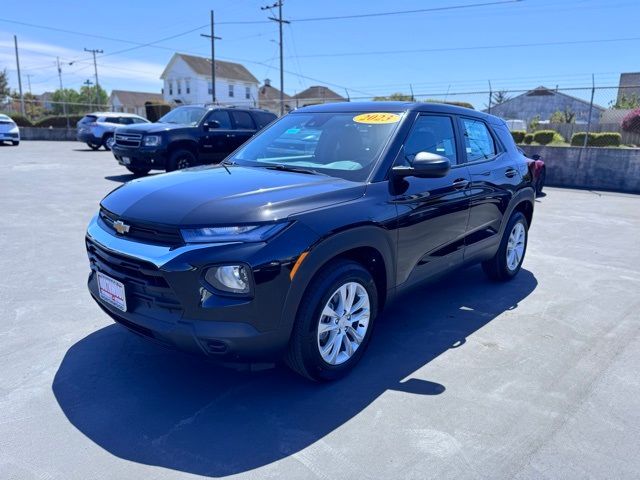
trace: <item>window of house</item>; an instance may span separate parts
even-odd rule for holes
[[[230,97],[234,97],[234,86],[233,84],[229,84],[228,89],[228,96]]]
[[[251,97],[251,90],[249,86],[246,86],[245,89],[245,97],[246,99],[250,99]]]
[[[190,80],[188,79],[186,80],[185,81],[185,86],[186,94],[190,94]]]
[[[177,94],[180,95],[182,93],[181,82],[180,80],[177,80]]]
[[[452,164],[457,163],[456,146],[453,123],[450,117],[433,115],[420,115],[415,122],[411,131],[404,144],[404,161],[411,163],[416,154],[420,152],[425,152],[437,154],[448,158]]]
[[[495,142],[485,123],[481,121],[468,118],[462,118],[462,123],[464,131],[464,139],[466,150],[467,161],[470,162],[494,157],[497,153]]]
[[[173,81],[171,80],[169,80],[168,85],[169,91],[169,95],[173,95]]]

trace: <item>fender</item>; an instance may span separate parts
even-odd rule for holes
[[[281,327],[289,335],[292,329],[300,302],[309,284],[318,271],[332,259],[347,251],[360,247],[370,247],[376,249],[381,255],[383,259],[386,273],[386,289],[388,297],[394,286],[396,262],[395,255],[395,249],[392,239],[393,232],[387,230],[381,227],[372,225],[366,225],[353,228],[334,234],[317,242],[308,249],[308,254],[299,267],[292,282],[283,306],[281,322]],[[385,302],[382,298],[380,303]]]
[[[535,202],[535,192],[532,186],[526,186],[516,192],[509,203],[507,210],[503,216],[502,222],[500,228],[499,238],[502,238],[505,228],[513,212],[517,206],[524,202],[528,202],[531,204],[532,212],[532,219]],[[528,223],[530,228],[532,222]]]

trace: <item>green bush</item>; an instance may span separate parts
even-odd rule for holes
[[[44,128],[66,128],[67,124],[66,116],[62,115],[54,115],[45,117],[35,122],[34,126]],[[74,128],[79,120],[85,116],[83,115],[73,114],[75,115],[69,115],[69,127]]]
[[[621,145],[622,137],[620,133],[614,132],[603,132],[599,133],[596,133],[594,141],[593,146],[600,147],[618,147]]]
[[[0,112],[4,114],[5,114],[11,118],[19,127],[29,127],[33,125],[31,121],[28,117],[22,115],[22,114],[10,112]]]
[[[621,144],[621,134],[617,132],[608,132],[594,133],[590,132],[588,135],[587,146],[600,147],[619,147]],[[571,146],[583,146],[585,138],[586,132],[578,132],[573,135],[571,139]]]
[[[532,143],[533,142],[534,134],[530,133],[527,133],[524,137],[524,143],[528,145]]]
[[[553,143],[564,142],[564,138],[557,132],[553,130],[538,130],[533,135],[533,141],[541,145],[547,145],[553,142]]]
[[[516,144],[522,144],[524,141],[526,135],[526,131],[522,130],[515,130],[510,132]]]

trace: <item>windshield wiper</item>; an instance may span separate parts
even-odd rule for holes
[[[317,170],[298,167],[282,164],[274,164],[272,165],[261,165],[258,167],[262,168],[299,173],[328,176],[327,174],[317,171]]]

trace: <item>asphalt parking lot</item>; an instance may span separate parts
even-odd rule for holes
[[[420,288],[390,305],[379,320],[368,355],[350,377],[332,384],[312,384],[283,368],[238,372],[151,345],[116,325],[94,304],[85,288],[88,265],[84,250],[83,231],[103,195],[132,177],[105,151],[94,152],[73,142],[24,142],[18,147],[0,148],[0,479],[194,478],[199,475],[214,477],[354,479],[382,478],[443,479],[637,478],[640,467],[640,376],[640,196],[549,188],[537,204],[523,271],[512,283],[496,285],[488,282],[477,267]]]

